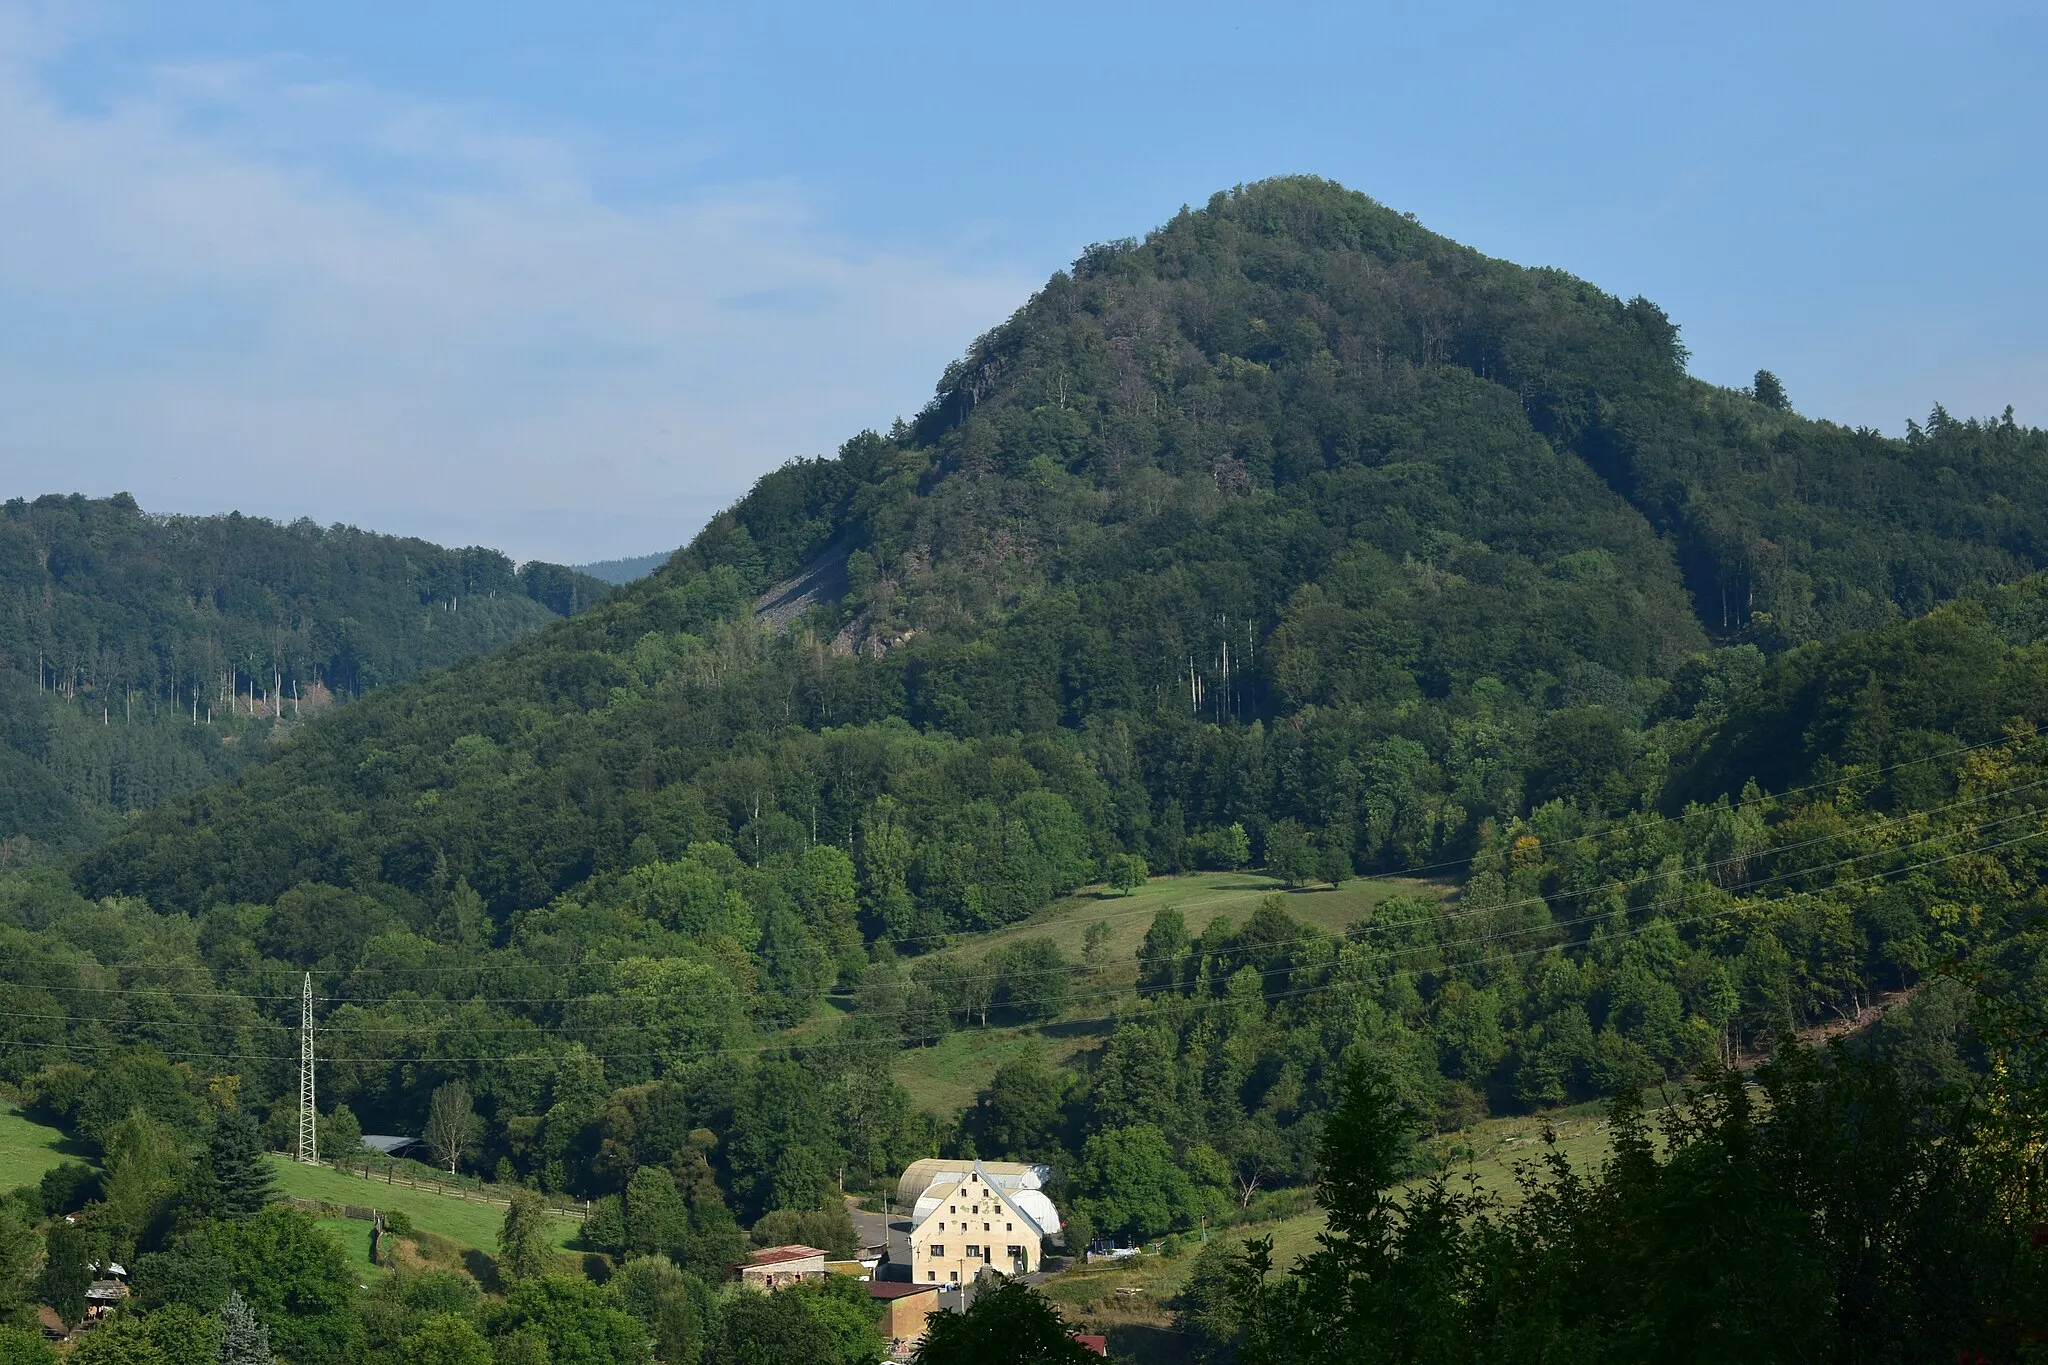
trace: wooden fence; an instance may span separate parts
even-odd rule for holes
[[[336,1204],[311,1198],[288,1196],[281,1201],[295,1208],[323,1217],[376,1222],[379,1211],[373,1207],[348,1204]]]
[[[489,1188],[468,1188],[459,1183],[421,1179],[395,1166],[388,1166],[380,1171],[367,1162],[360,1164],[323,1160],[319,1164],[351,1178],[360,1175],[367,1183],[414,1189],[500,1208],[510,1207],[510,1196],[493,1193]],[[544,1196],[544,1202],[549,1212],[561,1217],[583,1220],[588,1216],[591,1207],[588,1201],[567,1200],[553,1196]],[[291,1202],[302,1207],[312,1204],[328,1207],[359,1207],[354,1205],[342,1206],[295,1198]],[[373,1213],[366,1207],[363,1212],[332,1216],[369,1219]]]

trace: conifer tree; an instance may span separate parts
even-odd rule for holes
[[[254,1217],[275,1195],[275,1185],[258,1128],[252,1116],[235,1106],[221,1110],[215,1121],[204,1163],[204,1179],[208,1204],[217,1216],[238,1220]]]
[[[239,1293],[231,1290],[220,1312],[221,1340],[218,1357],[219,1365],[272,1365],[273,1357],[270,1350],[268,1329],[256,1316]]]
[[[1755,375],[1751,392],[1756,401],[1769,408],[1784,410],[1790,407],[1789,398],[1780,379],[1772,371],[1760,369]]]
[[[497,1260],[500,1275],[509,1284],[516,1284],[539,1276],[545,1272],[549,1255],[549,1242],[545,1207],[539,1195],[524,1189],[514,1191],[499,1233],[499,1254]]]

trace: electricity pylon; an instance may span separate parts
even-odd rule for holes
[[[315,1084],[314,1076],[313,1001],[310,972],[305,975],[302,994],[300,1104],[298,1161],[305,1164],[317,1164]]]

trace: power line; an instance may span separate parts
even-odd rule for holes
[[[311,973],[307,972],[304,979],[300,1028],[301,1045],[299,1146],[298,1161],[313,1166],[318,1163],[316,1134],[317,1112],[315,1101],[315,1077],[313,995]]]

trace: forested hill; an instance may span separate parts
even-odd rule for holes
[[[1217,1229],[1320,1177],[1332,1235],[1298,1278],[1233,1275],[1215,1238],[1173,1347],[1268,1360],[1435,1356],[1646,1358],[1752,1320],[1814,1360],[1823,1326],[1947,1359],[2042,1320],[1989,1266],[2041,1278],[2042,1055],[2010,1044],[2047,1017],[2048,433],[1935,413],[1898,441],[1799,415],[1767,370],[1742,392],[1693,381],[1672,320],[1563,274],[1489,260],[1333,184],[1281,179],[1219,196],[1144,239],[1093,248],[951,367],[917,420],[775,472],[657,571],[580,614],[319,715],[234,778],[141,815],[67,867],[0,868],[0,1084],[106,1157],[106,1181],[80,1224],[136,1273],[136,1305],[167,1323],[259,1253],[218,1211],[216,1156],[297,1135],[300,991],[312,975],[322,1133],[349,1155],[358,1132],[427,1134],[444,1166],[592,1199],[581,1246],[626,1259],[609,1287],[529,1281],[477,1321],[530,1358],[529,1306],[618,1303],[659,1332],[661,1361],[766,1360],[749,1334],[807,1298],[718,1293],[748,1241],[851,1247],[841,1195],[885,1192],[908,1160],[935,1154],[1048,1161],[1068,1241]],[[24,630],[123,535],[190,550],[145,647],[140,617],[76,606],[61,678],[54,714],[120,736],[130,694],[174,734],[217,735],[249,688],[363,687],[450,657],[483,612],[510,634],[543,614],[501,560],[310,528],[146,521],[128,505],[38,504],[0,525],[102,528],[41,547],[11,599]],[[1612,1094],[1619,1161],[1591,1183],[1554,1165],[1515,1214],[1439,1183],[1395,1211],[1380,1187],[1435,1160],[1410,1135]],[[398,1274],[356,1311],[338,1294],[304,1315],[244,1288],[303,1364],[398,1362],[451,1301]],[[1754,1055],[1827,1020],[1859,1027],[1868,1063],[1791,1057],[1763,1073],[1769,1104],[1725,1080],[1655,1145],[1628,1094]],[[0,1199],[58,1224],[76,1198],[63,1183]],[[220,571],[241,534],[302,566]],[[375,565],[345,611],[319,585],[343,564]],[[1723,1246],[1709,1282],[1672,1257]],[[1062,897],[1095,879],[1142,896]]]
[[[1800,416],[1767,371],[1742,393],[1689,379],[1676,326],[1650,303],[1482,257],[1332,184],[1284,179],[1223,195],[1139,241],[1094,248],[952,367],[917,420],[775,472],[662,568],[579,615],[324,714],[234,779],[140,816],[68,868],[0,873],[0,1082],[103,1149],[137,1111],[197,1142],[211,1077],[291,1140],[302,978],[313,974],[327,1132],[440,1133],[447,1164],[595,1199],[587,1247],[664,1255],[706,1283],[727,1278],[742,1220],[766,1243],[933,1151],[1051,1162],[1068,1227],[1143,1238],[1242,1216],[1260,1190],[1309,1182],[1348,1067],[1370,1057],[1392,1102],[1429,1129],[1657,1084],[1915,992],[1870,1043],[1896,1071],[1903,1115],[1929,1095],[1979,1093],[1996,1056],[1969,999],[1980,988],[2042,1017],[2048,763],[2048,434],[1940,413],[1898,441]],[[904,1084],[952,1030],[1001,1028],[966,1112],[919,1112]],[[109,1180],[109,1246],[168,1256],[154,1182]],[[1017,924],[1088,881],[1253,869],[1147,887],[1137,910],[1105,895]],[[1226,880],[1241,909],[1192,924],[1193,896]],[[1350,877],[1407,871],[1420,880],[1323,897]]]
[[[1691,381],[1676,326],[1648,301],[1622,302],[1571,276],[1490,260],[1334,184],[1295,178],[1223,194],[1138,241],[1095,247],[948,370],[917,421],[770,475],[659,572],[583,618],[339,718],[245,781],[143,824],[84,866],[84,884],[193,910],[217,900],[267,901],[308,880],[432,900],[465,878],[499,919],[704,839],[771,861],[823,841],[862,859],[868,931],[902,937],[1014,918],[1121,849],[1166,869],[1211,861],[1237,825],[1261,858],[1269,825],[1360,871],[1426,864],[1469,852],[1483,825],[1559,797],[1598,807],[1633,800],[1755,674],[1763,655],[2035,569],[2048,549],[2048,434],[2013,424],[1934,418],[1899,441],[1798,416],[1768,374],[1745,393]],[[1020,856],[1006,831],[1028,812],[1034,852]]]
[[[113,817],[196,791],[264,750],[276,723],[290,724],[340,699],[476,654],[603,599],[608,586],[558,565],[514,565],[488,549],[449,550],[415,539],[241,516],[152,516],[127,497],[46,496],[8,501],[0,514],[0,836],[62,847],[89,843]]]

